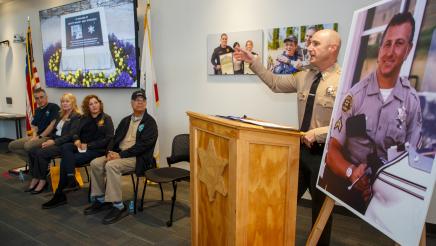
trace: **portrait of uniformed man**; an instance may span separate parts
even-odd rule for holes
[[[211,57],[211,62],[213,66],[215,75],[221,75],[222,73],[221,63],[220,58],[221,55],[233,52],[234,51],[233,48],[227,45],[228,40],[228,36],[226,33],[222,33],[220,37],[220,45],[214,49],[213,53]]]
[[[372,195],[371,185],[374,181],[377,170],[385,164],[391,161],[388,157],[388,149],[395,146],[400,149],[409,148],[417,149],[419,145],[422,121],[421,116],[420,102],[416,91],[406,77],[400,77],[400,71],[413,46],[413,40],[415,29],[415,20],[410,12],[395,14],[385,29],[381,39],[378,52],[376,69],[363,79],[355,84],[343,97],[332,122],[332,127],[325,161],[326,167],[318,185],[323,188],[359,212],[364,214]]]

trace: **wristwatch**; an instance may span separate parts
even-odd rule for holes
[[[346,177],[349,179],[351,176],[353,172],[352,165],[350,165],[346,170]]]

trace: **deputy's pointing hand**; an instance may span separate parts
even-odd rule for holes
[[[235,51],[233,55],[234,55],[235,59],[239,60],[237,61],[242,61],[246,62],[250,64],[254,61],[254,56],[250,53],[252,52],[247,52],[247,51],[237,47],[234,48]]]

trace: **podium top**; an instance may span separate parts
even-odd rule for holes
[[[266,127],[252,124],[241,122],[242,121],[232,120],[228,119],[211,115],[209,115],[188,111],[187,114],[189,117],[207,121],[217,124],[237,129],[242,130],[242,129],[254,131],[259,131],[266,132],[283,134],[288,135],[301,135],[300,131],[295,129],[287,129],[270,127]]]

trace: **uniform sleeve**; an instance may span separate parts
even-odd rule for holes
[[[409,142],[410,146],[417,148],[419,145],[420,140],[421,136],[422,126],[422,116],[421,109],[418,97],[415,94],[414,99],[413,99],[408,113],[407,124],[406,142]]]
[[[60,109],[58,105],[56,104],[52,104],[52,107],[50,109],[50,113],[49,120],[50,122],[58,118]]]
[[[35,112],[35,114],[32,120],[31,125],[36,126],[37,126],[37,121],[36,123],[37,116],[39,112],[39,109],[36,109]]]
[[[86,123],[87,118],[85,117],[87,116],[83,116],[79,118],[79,122],[77,123],[77,127],[73,128],[72,131],[72,141],[80,140],[80,134],[82,130],[82,129]]]
[[[215,49],[211,57],[211,62],[213,66],[216,66],[218,63],[218,59],[219,61],[217,53],[217,49]]]
[[[329,126],[324,126],[326,127],[322,127],[311,129],[313,130],[315,134],[315,138],[317,143],[325,143],[326,141],[327,134],[329,129]]]
[[[353,98],[351,94],[346,94],[338,108],[334,118],[333,117],[333,122],[331,134],[331,137],[334,138],[343,146],[345,142],[346,136],[346,122],[348,118],[352,116],[352,108]]]
[[[250,68],[272,91],[282,93],[297,92],[297,80],[296,76],[292,75],[286,75],[282,76],[273,74],[272,72],[267,70],[260,61],[259,59],[255,59],[250,66]]]

